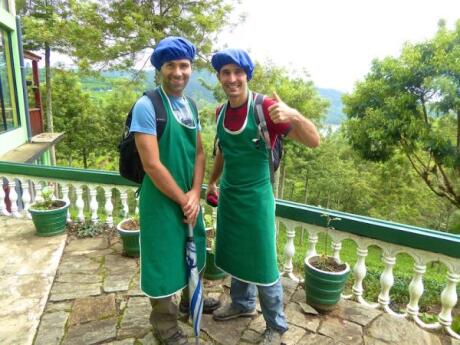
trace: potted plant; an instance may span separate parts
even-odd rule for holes
[[[53,191],[46,186],[42,191],[43,201],[36,202],[31,204],[28,210],[31,216],[36,229],[36,234],[39,236],[51,236],[63,233],[66,229],[67,211],[68,213],[69,202],[58,199],[53,200]]]
[[[133,257],[139,257],[139,238],[140,228],[139,215],[137,214],[131,218],[125,219],[120,222],[117,226],[118,233],[122,240],[124,253],[128,256]]]
[[[213,223],[213,219],[211,215],[207,214],[204,216],[205,224],[210,225],[206,229],[206,241],[207,245],[206,252],[206,263],[204,273],[204,278],[208,280],[219,280],[224,278],[228,275],[218,268],[215,264],[215,241],[216,231]]]
[[[306,258],[304,267],[305,269],[305,290],[307,303],[313,307],[321,311],[328,311],[333,309],[340,299],[345,284],[350,272],[350,266],[346,263],[338,262],[336,258],[327,255],[328,245],[328,233],[329,229],[335,229],[330,225],[334,221],[339,221],[340,218],[333,217],[325,213],[321,215],[326,217],[326,225],[327,231],[325,235],[325,251],[324,255],[314,256]]]

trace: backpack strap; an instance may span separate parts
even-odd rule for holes
[[[157,140],[160,140],[165,128],[167,119],[166,111],[162,101],[162,99],[158,88],[146,91],[143,94],[149,98],[154,108],[155,113],[156,121]]]
[[[264,95],[256,93],[255,102],[255,116],[256,122],[258,126],[260,135],[264,141],[266,147],[269,154],[270,180],[273,185],[274,183],[274,175],[273,156],[270,138],[266,122],[265,117],[262,106],[264,98]]]
[[[198,109],[196,103],[191,97],[187,96],[186,97],[186,98],[188,101],[190,105],[191,103],[192,109],[194,112],[193,116],[194,114],[197,118],[197,122],[198,120],[198,114],[199,116]]]

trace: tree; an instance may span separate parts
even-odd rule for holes
[[[88,67],[95,63],[101,63],[100,68],[111,66],[131,67],[136,61],[137,54],[147,49],[154,47],[157,42],[166,36],[175,35],[186,37],[197,46],[198,55],[203,61],[210,54],[218,32],[230,23],[230,16],[234,8],[233,3],[239,3],[239,0],[200,0],[196,1],[176,0],[105,0],[96,2],[82,2],[81,6],[75,7],[75,15],[78,20],[70,22],[72,34],[70,55],[75,56],[79,61],[81,67]],[[88,33],[88,27],[97,29]],[[90,41],[92,49],[87,49]]]
[[[48,131],[53,132],[52,99],[51,52],[60,52],[72,57],[82,70],[91,71],[97,63],[100,68],[116,66],[120,68],[133,65],[136,61],[137,54],[147,48],[151,48],[161,39],[168,35],[181,35],[188,38],[197,45],[199,55],[203,58],[210,53],[217,33],[228,24],[233,9],[232,2],[238,3],[238,1],[220,0],[179,1],[175,0],[117,0],[113,1],[69,0],[17,0],[18,13],[23,19],[25,48],[33,50],[43,50],[45,54],[46,86],[45,105]]]
[[[16,2],[18,13],[22,18],[24,30],[24,48],[31,50],[43,50],[45,54],[45,98],[46,128],[48,132],[53,132],[54,128],[52,112],[52,102],[51,95],[52,91],[51,84],[51,51],[63,52],[67,51],[68,43],[64,34],[68,18],[70,14],[68,1],[54,0],[34,0],[32,1],[20,0]],[[52,163],[55,164],[55,156],[54,149],[51,149]]]
[[[73,165],[75,160],[82,164],[84,168],[88,168],[91,164],[90,159],[103,152],[102,145],[105,141],[104,128],[103,126],[104,122],[100,113],[101,105],[91,101],[89,94],[82,91],[77,73],[55,70],[54,83],[54,87],[53,108],[56,109],[55,116],[55,127],[57,131],[65,132],[64,140],[58,144],[58,158],[62,160],[67,160],[68,165]]]
[[[320,97],[313,83],[309,78],[308,73],[304,70],[300,72],[293,72],[269,63],[263,64],[256,64],[253,78],[250,82],[249,87],[258,92],[271,96],[275,90],[283,101],[317,124],[318,126],[324,118],[329,103]],[[291,140],[286,140],[284,147],[284,156],[279,168],[279,172],[275,189],[276,196],[280,198],[285,198],[284,193],[284,184],[286,176],[286,166],[294,160],[298,163],[297,168],[306,173],[306,166],[301,163],[305,161],[305,157],[309,155],[311,150],[307,149],[302,145]],[[305,183],[308,184],[308,176],[305,176]]]
[[[453,31],[449,31],[442,22],[435,37],[428,41],[416,44],[406,44],[400,57],[395,58],[391,57],[373,61],[371,70],[362,82],[358,83],[353,93],[344,97],[345,111],[349,118],[345,126],[348,139],[354,149],[363,157],[369,160],[386,162],[397,154],[402,153],[406,156],[415,172],[436,195],[446,199],[460,209],[460,187],[458,181],[460,165],[460,66],[458,62],[460,58],[460,20]]]

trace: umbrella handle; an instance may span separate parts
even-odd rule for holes
[[[193,237],[193,226],[191,224],[187,224],[188,226],[188,235],[187,233],[188,237],[194,238]]]

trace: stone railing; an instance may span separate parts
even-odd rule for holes
[[[294,275],[292,262],[295,252],[294,239],[299,229],[308,233],[308,244],[305,259],[317,254],[318,234],[325,233],[331,237],[332,255],[340,261],[342,242],[348,238],[357,244],[357,260],[352,270],[354,281],[351,293],[342,298],[353,299],[372,308],[378,308],[397,317],[413,319],[421,328],[432,329],[443,329],[454,338],[460,339],[459,335],[452,330],[452,311],[457,303],[457,285],[460,280],[460,237],[435,231],[300,204],[277,200],[277,217],[286,229],[287,241],[284,250],[284,260],[283,274],[296,281],[302,280]],[[69,221],[81,221],[104,222],[113,227],[114,203],[118,203],[123,217],[131,213],[136,212],[136,200],[134,192],[138,189],[136,185],[112,172],[54,167],[49,167],[0,162],[0,176],[8,186],[9,212],[6,206],[6,195],[3,188],[0,188],[0,214],[16,217],[27,217],[30,203],[41,198],[41,191],[44,185],[53,187],[56,192],[55,196],[70,201],[75,214],[73,218],[69,215]],[[422,321],[419,314],[419,302],[424,292],[423,278],[427,267],[432,262],[442,262],[447,268],[445,287],[440,295],[441,310],[438,315],[438,321],[429,324]],[[408,288],[409,300],[404,313],[399,313],[391,309],[390,291],[394,283],[394,267],[398,265],[397,255],[402,253],[410,255],[414,259],[412,280]],[[366,259],[370,245],[381,248],[384,268],[380,275],[380,290],[377,301],[365,301],[363,283],[367,272]],[[334,229],[326,229],[326,220],[324,214],[341,220],[334,223]]]

